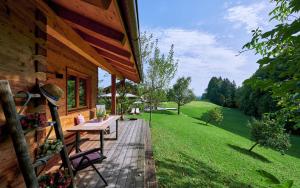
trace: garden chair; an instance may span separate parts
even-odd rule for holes
[[[132,107],[130,114],[135,114],[135,110],[137,109],[133,108]]]
[[[140,114],[140,112],[139,108],[136,108],[135,110],[135,114]]]
[[[96,148],[85,151],[82,151],[71,156],[68,158],[70,159],[73,170],[74,176],[78,173],[77,172],[91,166],[96,172],[105,184],[106,186],[108,185],[105,179],[104,178],[95,166],[95,164],[98,164],[102,162],[102,161],[107,158],[101,153],[101,148]]]

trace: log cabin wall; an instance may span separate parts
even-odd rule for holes
[[[65,91],[65,95],[60,101],[59,113],[61,117],[61,121],[64,130],[68,127],[74,125],[74,119],[80,112],[87,119],[92,118],[97,96],[98,72],[97,66],[93,65],[88,61],[53,38],[49,36],[44,40],[37,36],[37,23],[40,30],[45,31],[45,25],[37,21],[36,13],[37,11],[36,7],[31,1],[25,0],[0,0],[0,79],[9,80],[12,91],[14,94],[21,90],[33,92],[38,80],[43,83],[54,83],[58,85]],[[24,181],[20,172],[12,143],[9,137],[5,131],[5,119],[0,106],[0,188],[12,187],[14,188],[25,187]],[[89,83],[88,84],[88,107],[77,111],[68,112],[67,107],[67,69],[78,71],[88,76]],[[38,74],[36,63],[34,60],[35,55],[41,52],[36,48],[41,49],[42,54],[47,56],[47,63],[40,66],[44,68],[45,74]],[[26,135],[26,136],[33,159],[37,143],[36,144],[37,133],[33,131]],[[63,75],[59,77],[51,73],[58,73]],[[48,118],[50,113],[47,113]]]
[[[36,85],[36,80],[38,76],[36,72],[33,59],[36,54],[36,50],[37,44],[44,45],[45,41],[41,40],[36,37],[36,6],[26,0],[20,0],[16,1],[12,0],[0,0],[0,79],[9,80],[12,91],[14,94],[21,90],[28,91],[32,91]],[[0,108],[0,177],[0,187],[25,187],[22,176],[18,168],[17,160],[15,156],[15,152],[12,143],[5,130],[5,119],[1,107]],[[26,137],[33,158],[33,152],[36,147],[35,136],[35,132],[33,131],[26,135]]]
[[[47,80],[48,83],[55,83],[64,90],[65,95],[60,99],[59,104],[59,113],[61,118],[61,122],[64,130],[69,127],[74,125],[74,119],[79,113],[83,115],[86,120],[93,118],[95,111],[96,101],[97,97],[98,79],[98,68],[82,57],[52,37],[48,35],[47,48],[47,55],[48,69]],[[67,70],[75,71],[88,77],[87,81],[87,107],[80,110],[68,111],[67,106]],[[58,79],[54,73],[62,74]]]

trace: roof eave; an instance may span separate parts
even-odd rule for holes
[[[140,44],[139,35],[140,37],[139,28],[139,24],[138,9],[137,0],[125,0],[127,1],[121,0],[117,0],[118,4],[120,8],[120,11],[124,20],[124,23],[126,30],[130,43],[134,57],[136,66],[138,71],[139,81],[143,81],[142,70],[142,66],[140,52]]]

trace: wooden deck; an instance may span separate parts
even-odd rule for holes
[[[150,131],[148,123],[143,120],[138,120],[134,121],[119,121],[119,135],[118,140],[109,139],[115,136],[114,126],[112,125],[111,134],[105,136],[106,139],[104,143],[104,155],[108,158],[100,164],[96,165],[97,168],[107,181],[109,185],[106,187],[128,187],[132,188],[137,187],[157,187],[155,177],[155,169],[152,155]],[[96,173],[92,168],[88,168],[81,171],[76,175],[76,183],[79,188],[83,187],[86,188],[93,188],[104,187],[104,184]],[[82,145],[80,149],[85,150],[90,148],[99,147],[99,135],[86,135],[91,139]]]

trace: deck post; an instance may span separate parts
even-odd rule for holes
[[[111,114],[114,115],[116,114],[116,75],[111,75]]]

